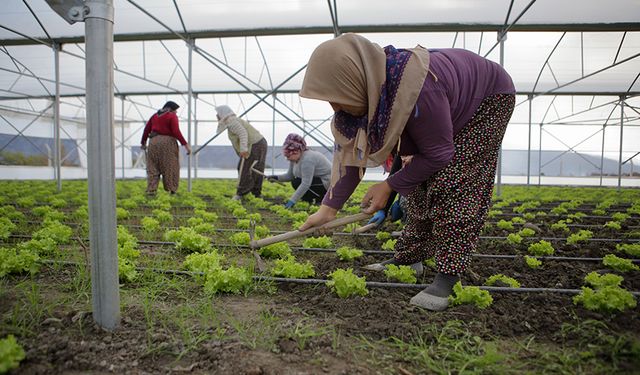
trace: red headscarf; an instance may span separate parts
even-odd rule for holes
[[[308,149],[306,142],[303,137],[295,133],[290,133],[286,138],[283,144],[282,148],[284,156],[288,158],[291,154],[291,153],[299,151],[304,151]]]

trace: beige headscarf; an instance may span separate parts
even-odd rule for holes
[[[322,100],[345,105],[366,107],[369,121],[374,118],[376,109],[380,100],[381,90],[386,79],[386,55],[384,49],[359,35],[348,33],[323,43],[316,48],[310,58],[299,95],[303,97]],[[331,125],[337,148],[334,151],[332,175],[332,186],[344,174],[346,166],[356,166],[362,168],[368,166],[378,166],[385,161],[393,148],[397,146],[409,116],[413,109],[426,77],[429,65],[429,54],[425,48],[419,46],[408,50],[412,52],[403,72],[390,113],[389,121],[381,148],[374,153],[370,152],[371,148],[367,136],[370,123],[366,129],[359,129],[355,137],[350,139],[346,137],[335,127],[335,118]]]

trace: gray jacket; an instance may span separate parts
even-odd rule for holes
[[[287,173],[278,176],[278,181],[290,181],[296,178],[301,178],[301,183],[290,199],[296,203],[307,191],[310,187],[314,177],[320,177],[325,188],[329,190],[331,179],[331,172],[332,166],[330,161],[320,152],[308,149],[301,156],[298,162],[291,162]]]

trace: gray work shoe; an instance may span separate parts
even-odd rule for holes
[[[414,305],[433,311],[443,311],[448,307],[449,303],[448,297],[453,293],[453,287],[461,278],[457,275],[451,275],[440,273],[438,273],[431,284],[425,289],[410,299],[410,304]]]
[[[385,270],[386,269],[386,265],[384,265],[381,263],[373,263],[375,264],[370,264],[363,267],[364,269],[372,271],[376,271],[380,272]]]
[[[449,302],[448,297],[440,297],[427,293],[425,289],[410,299],[410,304],[414,305],[433,311],[442,311],[447,309]]]

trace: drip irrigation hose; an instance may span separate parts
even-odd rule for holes
[[[478,286],[479,289],[491,292],[508,293],[541,293],[578,294],[583,290],[575,289],[543,288],[517,288],[505,287],[483,286]],[[325,284],[330,280],[318,279],[307,279],[287,278],[257,275],[252,276],[254,281],[271,281],[281,283],[310,284]],[[366,281],[366,287],[377,288],[395,288],[418,289],[425,289],[430,284],[410,284],[404,283],[382,282]],[[173,274],[193,276],[197,275],[201,276],[205,273],[190,271],[161,269],[146,267],[135,267],[140,271],[149,271],[166,274]],[[48,260],[39,260],[39,262],[47,264],[81,265],[77,262]],[[636,297],[640,297],[640,292],[628,292]]]
[[[573,257],[551,256],[537,256],[529,255],[535,258],[541,260],[572,261],[588,261],[601,262],[604,258],[590,257]],[[478,258],[501,259],[517,259],[525,255],[495,254],[482,254],[474,253],[470,256]],[[306,252],[335,253],[338,248],[316,248],[294,247],[289,247],[295,251]],[[146,241],[138,240],[137,243],[141,245],[175,246],[175,242],[165,241]],[[393,251],[379,250],[360,250],[367,255],[393,255]],[[231,248],[251,249],[251,247],[247,245],[223,244],[213,244],[215,247],[222,248],[233,247]],[[31,236],[23,235],[11,235],[12,238],[31,238]],[[627,259],[634,263],[640,263],[640,259]],[[85,243],[88,243],[88,239],[84,239]]]

